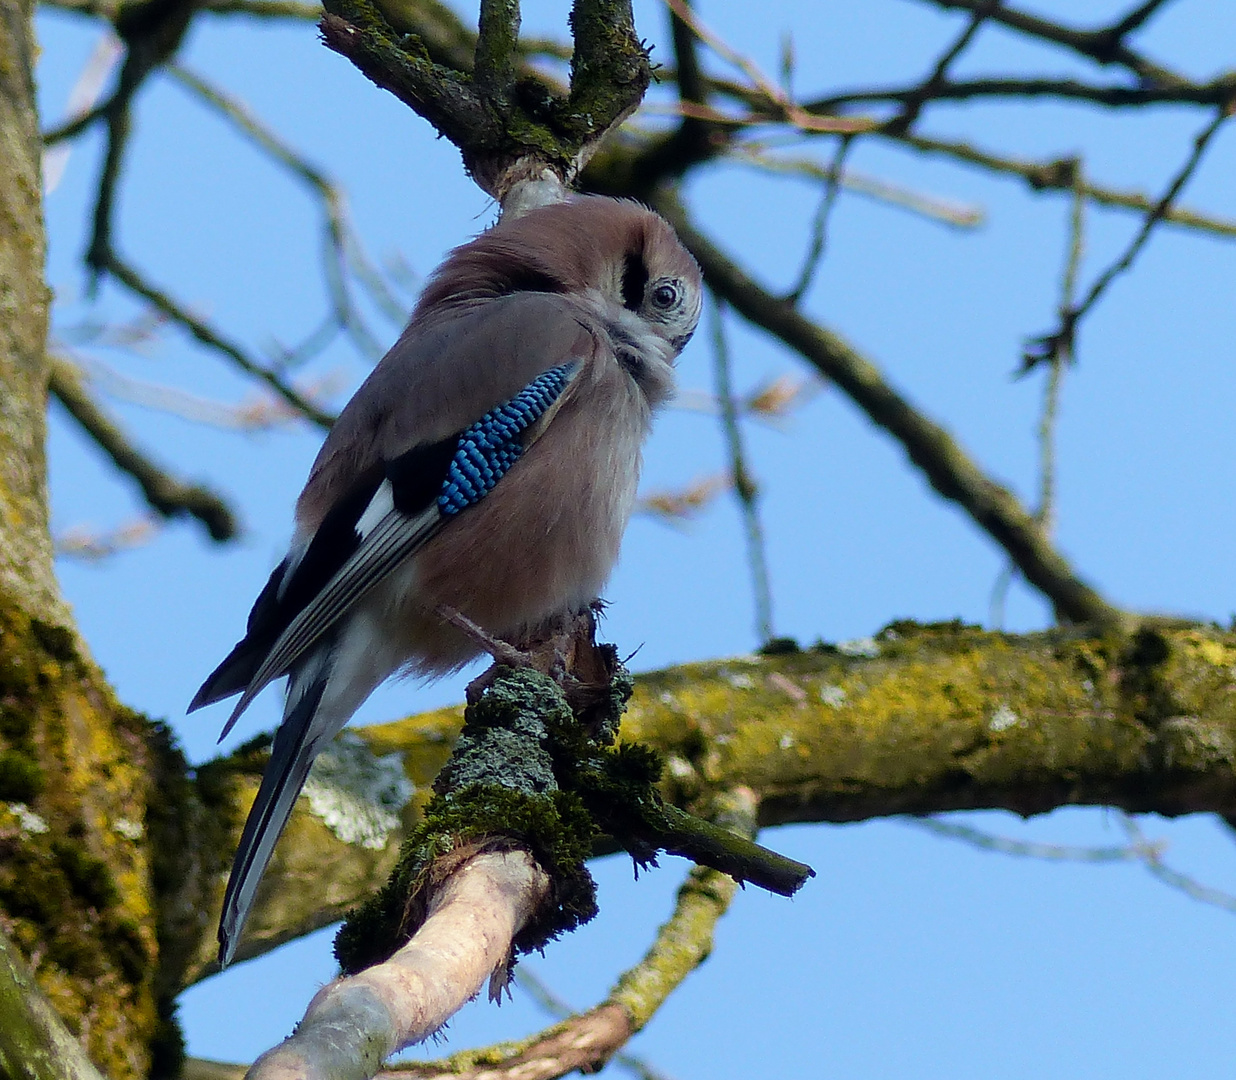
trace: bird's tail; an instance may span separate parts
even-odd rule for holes
[[[289,818],[325,735],[328,739],[335,729],[325,730],[317,714],[330,673],[331,664],[328,658],[326,663],[309,664],[312,672],[293,673],[285,716],[274,737],[270,761],[264,772],[258,793],[246,821],[228,882],[218,934],[220,967],[226,967],[233,959],[243,928],[275,846]]]

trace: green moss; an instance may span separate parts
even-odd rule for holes
[[[40,956],[35,977],[71,1030],[82,1033],[87,1052],[105,1073],[119,1080],[147,1074],[147,1043],[157,1020],[151,991],[156,955],[145,853],[139,839],[116,824],[143,821],[146,797],[144,719],[117,704],[97,670],[79,652],[71,630],[27,617],[9,597],[0,597],[0,803],[19,802],[30,808],[14,815],[0,843],[0,909],[11,937],[26,956]]]
[[[556,682],[534,671],[503,669],[468,710],[455,751],[435,783],[436,793],[416,831],[406,841],[392,878],[376,897],[351,915],[336,940],[336,954],[345,971],[355,971],[387,957],[413,934],[422,920],[431,889],[465,859],[483,851],[521,848],[529,851],[551,879],[551,895],[515,939],[517,951],[536,949],[595,915],[595,887],[585,865],[601,829],[625,836],[633,828],[647,832],[644,809],[657,799],[652,787],[661,771],[657,755],[641,747],[612,747],[623,707],[631,692],[632,680],[611,655],[616,674],[608,685],[582,698],[574,712]],[[631,840],[630,847],[643,859],[654,853],[646,842]]]
[[[427,808],[423,821],[405,843],[398,865],[388,882],[373,899],[351,914],[336,938],[335,953],[345,973],[352,973],[383,960],[409,939],[423,920],[431,890],[465,859],[486,851],[528,849],[553,882],[551,895],[513,942],[520,952],[542,948],[549,940],[591,919],[596,912],[595,885],[585,865],[596,830],[579,798],[561,790],[535,795],[495,785],[473,785],[447,795],[437,795]]]
[[[44,771],[35,758],[29,754],[20,750],[7,750],[0,752],[0,801],[30,803],[42,791],[45,781]]]

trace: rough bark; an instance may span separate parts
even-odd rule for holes
[[[899,622],[872,640],[787,653],[698,663],[640,676],[621,733],[661,750],[668,763],[660,790],[669,803],[698,812],[727,790],[751,788],[762,827],[793,822],[848,822],[883,816],[998,807],[1028,815],[1067,805],[1115,805],[1134,812],[1235,814],[1236,796],[1236,634],[1205,626],[1166,624],[1127,636],[1072,629],[1017,637],[951,623],[927,626]],[[353,736],[386,762],[396,761],[417,788],[382,851],[369,853],[341,840],[306,800],[301,801],[253,917],[258,930],[244,946],[248,956],[328,923],[381,886],[402,834],[417,821],[431,782],[462,725],[462,706],[357,730]],[[303,867],[346,866],[348,873],[331,877],[330,898],[316,903],[303,889]],[[203,926],[181,978],[186,985],[208,973],[214,926]],[[203,895],[186,888],[176,902],[184,909],[217,910],[217,874]],[[240,806],[249,796],[248,781],[234,793]],[[235,836],[220,834],[220,851],[235,843]],[[238,832],[240,812],[229,811]]]
[[[43,279],[45,244],[41,206],[41,148],[34,105],[32,11],[30,0],[0,0],[0,924],[32,970],[38,985],[97,1065],[113,1078],[146,1076],[158,1021],[151,980],[156,953],[153,906],[144,840],[147,724],[119,706],[78,639],[54,578],[46,496],[45,427],[48,369],[45,353],[49,295]],[[7,1052],[17,1029],[0,1024],[0,1048]]]

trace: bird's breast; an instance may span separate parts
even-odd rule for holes
[[[393,632],[406,637],[411,669],[430,674],[452,669],[472,658],[477,650],[453,629],[427,613],[441,603],[455,608],[500,638],[515,640],[561,613],[580,609],[598,596],[617,561],[621,541],[633,504],[640,471],[641,446],[648,424],[648,407],[641,393],[617,364],[611,363],[584,371],[578,387],[543,433],[483,500],[459,514],[411,560],[378,601],[384,608]]]

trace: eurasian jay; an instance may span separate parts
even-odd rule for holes
[[[438,612],[453,609],[503,642],[524,640],[594,601],[614,566],[636,492],[643,444],[654,410],[673,393],[673,362],[697,326],[702,299],[699,269],[663,218],[633,202],[581,196],[505,220],[451,253],[429,280],[405,331],[347,404],[320,450],[296,507],[292,545],[253,605],[245,636],[198,690],[189,710],[242,693],[223,734],[265,686],[287,674],[285,713],[232,867],[219,930],[221,966],[230,962],[264,870],[318,752],[337,734],[375,687],[396,672],[432,678],[458,669],[481,652],[476,642]]]

